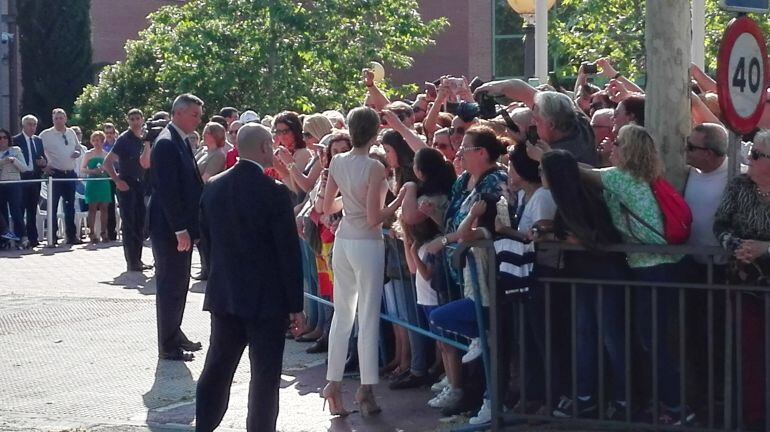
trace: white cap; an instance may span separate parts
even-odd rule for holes
[[[260,118],[255,112],[251,110],[247,110],[240,115],[239,120],[244,124],[246,124],[252,122],[259,122]]]

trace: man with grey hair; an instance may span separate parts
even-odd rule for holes
[[[603,108],[595,111],[590,121],[590,125],[594,133],[594,142],[600,162],[598,166],[603,167],[607,167],[611,165],[609,161],[609,156],[611,152],[615,138],[613,131],[614,119],[613,121],[614,111],[612,108]]]
[[[35,133],[38,125],[38,120],[34,115],[28,114],[21,118],[22,132],[13,137],[13,145],[21,148],[27,166],[32,167],[31,171],[21,172],[21,180],[29,180],[40,179],[47,162],[45,158],[43,142]],[[35,247],[39,244],[37,226],[38,203],[40,196],[41,183],[35,182],[22,184],[22,202],[23,216],[26,220],[25,227],[26,238],[22,238],[22,248]]]
[[[204,368],[199,379],[196,394],[196,431],[215,431],[225,414],[233,376],[244,350],[248,345],[251,364],[251,381],[248,406],[247,431],[275,431],[279,405],[279,390],[287,317],[295,332],[304,327],[302,269],[298,235],[295,226],[290,191],[286,186],[264,174],[264,168],[272,165],[272,133],[262,125],[250,123],[241,127],[236,137],[240,158],[234,167],[216,176],[207,185],[201,197],[201,232],[208,240],[210,261],[209,276],[203,308],[211,313],[211,329],[210,344]]]
[[[728,132],[722,125],[711,123],[704,123],[695,126],[687,140],[686,147],[686,162],[690,165],[684,193],[684,197],[692,212],[693,220],[687,245],[699,247],[721,246],[713,231],[715,215],[720,204],[728,183],[729,160],[726,155],[728,147]],[[708,298],[705,292],[689,289],[686,298],[688,314],[686,322],[687,340],[688,364],[688,369],[694,372],[687,376],[708,376],[708,364],[701,354],[707,351],[709,330],[714,322],[722,322],[722,314],[719,308],[714,308],[713,322],[708,320]],[[680,269],[687,274],[687,281],[705,283],[708,273],[708,256],[690,255],[683,260]],[[702,396],[708,394],[706,383],[690,380],[688,384],[689,390],[694,396],[693,401],[687,401],[695,407],[702,406],[708,401]],[[726,260],[715,256],[712,275],[714,283],[725,283]],[[714,366],[717,370],[721,367],[724,357],[717,352]],[[723,304],[723,294],[715,292],[713,301],[717,304]],[[724,337],[721,328],[714,328],[716,341]],[[716,383],[718,393],[722,381],[718,379]]]
[[[595,166],[598,160],[594,143],[595,138],[588,120],[585,115],[579,112],[571,99],[562,93],[551,91],[541,91],[534,95],[533,118],[540,139],[547,143],[554,149],[563,149],[571,152],[579,162]]]
[[[156,301],[159,353],[160,359],[190,361],[195,357],[186,351],[196,351],[202,348],[200,343],[190,341],[182,331],[181,326],[189,285],[192,247],[194,242],[199,239],[198,213],[200,196],[203,184],[187,138],[201,123],[203,101],[192,94],[182,94],[173,101],[171,121],[161,133],[152,148],[150,156],[152,195],[149,206],[150,235],[155,262],[157,290]]]

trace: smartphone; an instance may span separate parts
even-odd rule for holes
[[[583,72],[586,74],[591,74],[589,75],[597,74],[598,70],[597,66],[595,62],[585,62],[581,65],[583,68]]]
[[[531,125],[527,130],[527,141],[532,144],[535,145],[539,140],[539,136],[537,130],[537,126],[533,125]]]

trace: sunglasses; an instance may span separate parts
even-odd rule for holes
[[[705,151],[710,150],[709,148],[700,146],[697,146],[693,144],[688,140],[686,145],[686,149],[688,152],[692,152],[696,150],[703,150]]]
[[[7,135],[0,135],[0,139],[9,139],[11,138]]]
[[[464,134],[465,132],[465,128],[463,127],[450,127],[449,129],[449,133],[450,135],[459,134]]]
[[[66,134],[62,134],[65,145],[66,146],[70,145],[69,144],[68,140],[66,136]]]
[[[291,133],[291,130],[287,128],[285,129],[279,129],[277,128],[272,131],[274,135],[287,135]]]
[[[458,151],[458,153],[466,153],[466,152],[478,150],[484,148],[480,146],[465,147],[461,146]]]
[[[749,153],[750,158],[755,161],[759,160],[761,158],[766,158],[770,159],[770,155],[761,152],[752,148]]]

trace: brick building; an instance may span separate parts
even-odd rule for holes
[[[414,65],[408,70],[392,70],[385,65],[388,75],[397,83],[421,83],[427,80],[432,80],[443,74],[464,75],[470,78],[476,75],[487,81],[493,77],[523,76],[523,39],[521,19],[508,6],[506,0],[419,0],[420,12],[425,20],[444,16],[449,22],[449,27],[436,37],[436,45],[421,53],[414,53]],[[140,30],[148,26],[147,15],[163,6],[183,4],[186,0],[91,0],[91,8],[93,63],[98,67],[114,63],[125,58],[124,46],[126,41],[137,37]],[[18,129],[18,109],[13,109],[14,101],[19,104],[21,89],[17,45],[9,41],[15,29],[11,7],[16,0],[0,0],[0,34],[3,42],[0,46],[0,126],[14,130]],[[10,76],[19,77],[15,82]]]

